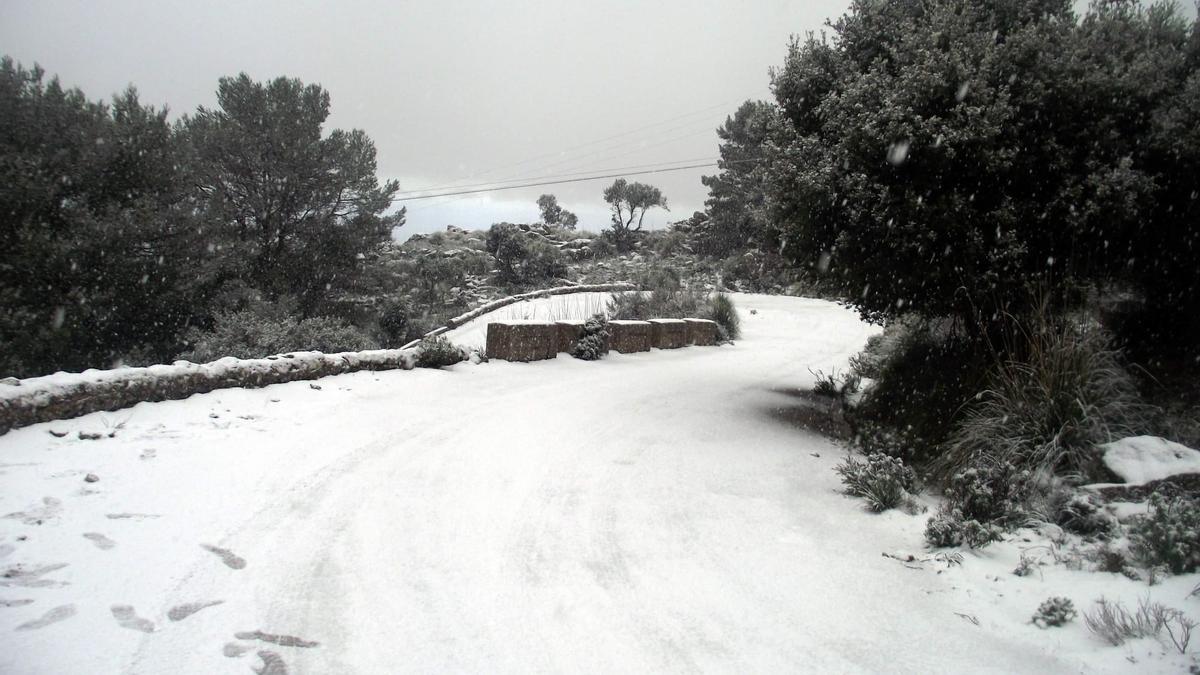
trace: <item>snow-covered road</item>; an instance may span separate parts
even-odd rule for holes
[[[840,368],[874,330],[834,304],[797,298],[737,296],[746,338],[731,346],[612,356],[594,364],[563,357],[549,363],[461,365],[447,371],[365,372],[256,390],[230,390],[22,429],[0,441],[0,617],[0,673],[282,673],[501,672],[1060,672],[1081,670],[1079,640],[1044,635],[955,568],[910,570],[880,553],[915,547],[924,519],[896,512],[874,516],[840,493],[833,467],[844,451],[794,424],[795,388],[813,382],[809,370]],[[110,432],[115,437],[81,441],[77,432]]]

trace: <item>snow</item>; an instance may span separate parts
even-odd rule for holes
[[[1081,612],[1100,596],[1132,603],[1144,594],[1197,616],[1196,575],[1173,577],[1156,586],[1049,564],[1026,578],[1010,574],[1022,552],[1049,560],[1065,551],[1035,533],[964,556],[960,566],[934,557],[921,546],[925,515],[873,514],[840,492],[834,469],[844,449],[797,423],[814,372],[840,370],[875,330],[846,309],[824,301],[737,294],[744,338],[731,345],[610,355],[595,363],[563,358],[535,363],[460,364],[450,369],[354,373],[258,389],[232,389],[24,428],[0,436],[0,570],[0,673],[242,673],[284,663],[289,672],[920,672],[1182,672],[1189,662],[1150,639],[1111,648],[1089,636],[1080,621],[1046,631],[1029,623],[1038,605],[1052,594],[1070,597]],[[87,442],[78,432],[116,432]]]
[[[1128,484],[1139,485],[1184,473],[1200,473],[1200,452],[1175,442],[1152,436],[1135,436],[1101,445],[1105,465]]]

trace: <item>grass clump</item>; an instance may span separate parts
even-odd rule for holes
[[[1100,598],[1093,609],[1084,615],[1084,622],[1089,631],[1112,646],[1119,646],[1129,640],[1151,637],[1160,639],[1165,630],[1169,641],[1182,655],[1188,651],[1192,629],[1198,625],[1180,611],[1146,599],[1139,600],[1137,611],[1127,610],[1123,604]]]
[[[1025,322],[1013,321],[1015,334],[1002,355],[996,357],[988,386],[960,420],[940,462],[947,469],[964,466],[980,456],[1047,473],[1074,473],[1097,478],[1102,475],[1096,445],[1143,432],[1154,410],[1140,401],[1135,381],[1122,366],[1119,352],[1111,348],[1107,338],[1098,327],[1083,325],[1075,319],[1050,319],[1044,311]]]
[[[416,366],[424,368],[439,368],[456,364],[467,359],[468,355],[464,349],[454,344],[444,336],[424,337],[417,346],[418,355],[416,361]]]
[[[879,454],[868,456],[865,462],[849,457],[835,469],[841,477],[847,494],[865,499],[870,510],[876,512],[882,512],[902,505],[916,486],[916,476],[912,469],[906,466],[901,459]]]

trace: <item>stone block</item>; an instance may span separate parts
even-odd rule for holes
[[[648,351],[651,347],[651,323],[647,321],[621,320],[617,320],[608,322],[610,333],[609,348],[621,353],[627,353]]]
[[[562,352],[568,352],[577,342],[582,337],[584,328],[584,321],[580,320],[561,320],[556,322],[557,332],[557,351]]]
[[[700,346],[709,346],[717,344],[718,334],[718,327],[715,321],[700,319],[689,318],[684,320],[687,330],[687,343]]]
[[[488,324],[486,353],[489,358],[523,362],[555,358],[558,351],[558,328],[556,324],[547,322],[514,322],[492,323]]]
[[[674,349],[688,346],[688,334],[687,323],[681,319],[651,319],[651,346],[661,349]]]

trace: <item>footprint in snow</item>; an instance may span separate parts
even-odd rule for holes
[[[52,608],[40,618],[26,622],[16,627],[15,630],[19,631],[40,629],[52,624],[63,621],[70,618],[76,614],[76,607],[72,604]]]
[[[49,497],[44,497],[40,506],[31,507],[25,511],[15,512],[4,515],[4,519],[16,519],[28,525],[41,525],[44,521],[57,516],[62,510],[61,502],[55,498]]]
[[[110,514],[105,514],[107,518],[112,520],[131,519],[137,520],[152,519],[162,517],[158,514],[126,513],[114,513]]]
[[[200,544],[202,548],[220,557],[225,565],[233,569],[238,570],[243,569],[246,565],[246,561],[242,558],[226,549],[206,544]]]
[[[154,449],[145,449],[139,457],[143,460],[147,460],[154,459],[158,452]]]
[[[153,622],[138,616],[135,610],[132,606],[124,605],[114,605],[110,609],[113,616],[122,627],[147,633],[154,632],[155,628]]]
[[[85,538],[91,541],[98,548],[104,550],[112,550],[116,545],[117,543],[102,534],[90,532],[82,535]]]
[[[251,647],[234,642],[230,642],[225,644],[222,651],[223,655],[229,658],[237,658],[243,656],[246,652],[250,651]]]
[[[63,582],[39,578],[49,573],[66,567],[69,563],[60,563],[28,568],[23,565],[19,564],[9,568],[0,573],[0,586],[11,587],[25,587],[29,588],[60,587],[68,585],[67,582]]]
[[[6,557],[15,551],[15,546],[11,544],[2,544],[0,547],[0,558],[4,558]]]
[[[0,608],[8,608],[24,606],[33,603],[34,599],[24,599],[6,600],[0,599]]]
[[[282,659],[279,654],[269,651],[260,651],[256,652],[263,662],[262,668],[255,668],[253,671],[259,675],[287,675],[288,671],[285,663]]]
[[[214,600],[214,601],[190,603],[179,605],[172,608],[168,611],[168,617],[171,622],[178,622],[206,608],[217,605],[222,604],[224,600]]]
[[[292,647],[309,648],[319,646],[318,642],[305,640],[294,636],[271,634],[257,630],[249,632],[240,632],[235,634],[235,638],[242,640],[256,640],[287,647]]]

